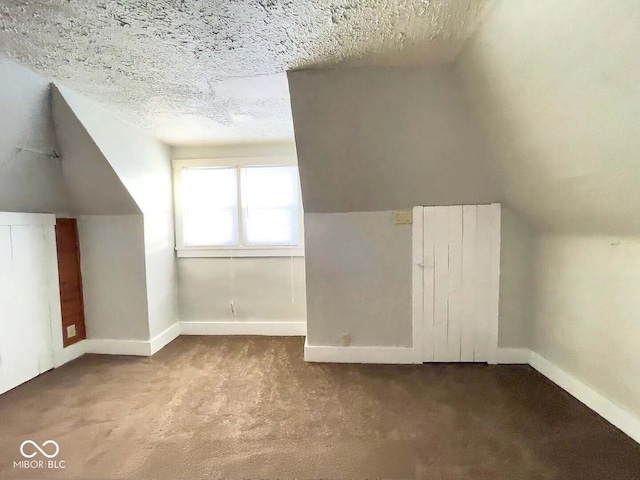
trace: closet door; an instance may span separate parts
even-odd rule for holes
[[[54,367],[51,327],[49,283],[50,252],[45,241],[44,227],[37,225],[12,225],[0,225],[0,312],[0,359],[1,363],[0,386],[0,394]]]
[[[8,356],[10,352],[6,351],[8,340],[8,332],[5,332],[9,327],[10,318],[14,318],[14,310],[16,306],[11,296],[11,281],[13,274],[12,256],[11,247],[11,232],[9,226],[0,225],[0,394],[10,388],[11,381],[8,369],[11,363]]]
[[[499,264],[500,260],[500,204],[482,205],[414,207],[413,256],[413,337],[416,362],[482,362],[495,363],[498,335]]]
[[[78,231],[76,219],[68,218],[58,218],[55,226],[61,304],[63,345],[67,347],[86,338],[81,268]]]

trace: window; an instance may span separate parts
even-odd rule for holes
[[[279,256],[302,255],[301,208],[298,171],[295,165],[283,165],[265,164],[266,159],[245,159],[237,166],[220,165],[222,160],[174,161],[174,171],[176,206],[176,233],[178,256]],[[263,164],[251,164],[260,160]]]

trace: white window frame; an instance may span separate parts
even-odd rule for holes
[[[241,201],[241,168],[259,166],[298,166],[296,157],[290,156],[269,156],[267,157],[214,158],[202,159],[173,160],[174,211],[176,250],[178,257],[255,257],[304,256],[304,242],[303,209],[301,191],[298,184],[299,207],[298,212],[298,244],[294,246],[243,246],[243,221],[244,211]],[[235,247],[197,246],[185,246],[183,241],[182,196],[182,171],[186,168],[207,168],[236,168],[238,185],[237,191],[238,199],[238,236],[240,245]]]

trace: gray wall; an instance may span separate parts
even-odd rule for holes
[[[183,258],[178,260],[179,308],[181,321],[291,321],[304,322],[306,318],[306,304],[304,268],[304,257],[269,257],[267,258]],[[236,316],[232,315],[230,308],[231,300],[236,306]]]
[[[411,226],[393,226],[390,209],[410,209],[417,205],[436,205],[490,203],[500,200],[499,183],[492,171],[483,139],[468,110],[457,80],[450,68],[363,68],[348,70],[302,71],[288,73],[305,212],[307,274],[308,338],[311,345],[338,345],[341,333],[351,333],[354,345],[385,346],[412,346],[411,310]],[[521,341],[513,332],[514,341]]]
[[[143,252],[146,275],[146,299],[148,307],[148,323],[149,333],[152,338],[178,322],[177,299],[177,278],[175,262],[170,153],[169,147],[128,125],[100,106],[72,91],[59,87],[56,93],[69,107],[94,144],[90,153],[95,161],[101,163],[105,170],[111,167],[126,190],[119,196],[123,198],[128,193],[143,214],[144,228],[142,232]],[[72,128],[67,123],[66,128]]]
[[[149,333],[148,311],[146,295],[146,273],[144,257],[143,226],[142,214],[136,215],[83,215],[78,218],[86,322],[88,339],[97,339],[149,340]]]
[[[87,330],[89,338],[149,339],[142,219],[140,210],[81,123],[58,92],[53,92],[47,80],[9,61],[0,58],[0,98],[3,114],[0,118],[0,210],[34,212],[48,212],[78,217],[81,250]],[[55,149],[62,158],[52,158]]]
[[[316,213],[305,214],[308,322],[307,327],[307,336],[309,345],[340,345],[340,334],[349,333],[353,345],[366,346],[412,346],[411,229],[411,225],[394,225],[391,211],[328,214]]]
[[[59,213],[68,211],[69,207],[62,172],[62,160],[51,157],[56,147],[54,130],[50,112],[50,87],[48,81],[34,73],[7,60],[0,56],[0,211]]]
[[[535,296],[534,351],[577,378],[619,406],[640,417],[640,383],[637,376],[640,371],[640,322],[637,317],[640,310],[640,239],[635,237],[571,236],[547,235],[537,241]]]
[[[300,172],[306,212],[335,212],[378,211],[408,208],[418,205],[437,205],[489,203],[500,200],[498,183],[491,171],[482,137],[467,110],[455,77],[448,67],[436,68],[368,68],[315,71],[299,71],[288,73]]]
[[[62,170],[68,194],[70,207],[69,211],[77,215],[118,215],[141,214],[140,209],[83,125],[71,109],[58,90],[54,88],[52,92],[52,115],[56,132],[58,150],[63,157],[62,164]]]
[[[507,207],[503,206],[501,212],[500,290],[499,303],[499,347],[525,348],[530,349],[532,345],[533,305],[535,234],[528,224],[515,212]]]
[[[498,0],[455,67],[465,84],[465,91],[495,153],[496,168],[500,171],[508,203],[546,234],[535,241],[533,350],[615,403],[640,416],[640,385],[637,380],[640,367],[639,332],[640,212],[640,138],[637,127],[640,116],[640,64],[637,59],[640,42],[640,4],[637,0],[561,2],[550,0]]]
[[[491,157],[501,175],[507,203],[543,230],[551,232],[601,234],[640,234],[640,169],[638,165],[640,142],[637,126],[640,115],[640,63],[637,58],[640,47],[640,3],[636,0],[621,0],[614,2],[591,0],[560,2],[553,0],[499,0],[495,5],[459,60],[456,69],[465,85],[465,91],[495,154]]]
[[[273,257],[267,258],[181,258],[177,260],[178,276],[179,310],[181,321],[215,322],[220,321],[306,321],[305,260],[301,257]],[[279,156],[296,156],[295,143],[287,142],[256,143],[203,146],[173,147],[171,155],[174,160],[187,159]],[[234,300],[237,316],[232,316],[229,303]]]

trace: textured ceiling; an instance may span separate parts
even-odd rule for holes
[[[292,138],[293,132],[285,70],[337,66],[441,64],[453,61],[491,0],[189,0],[0,0],[0,49],[5,55],[118,110],[121,115],[167,142],[172,144],[286,138]]]

